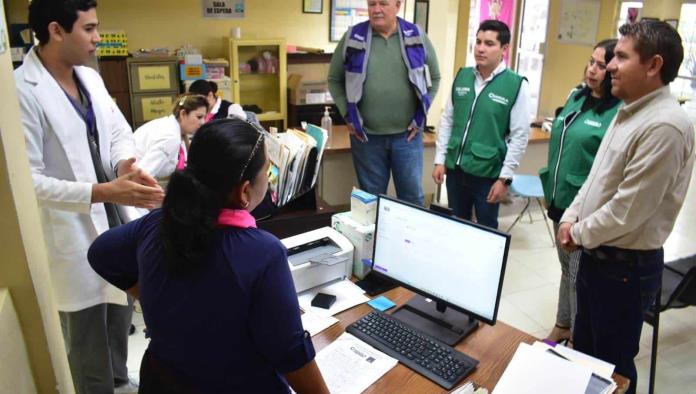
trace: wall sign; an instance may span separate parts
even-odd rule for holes
[[[245,0],[202,0],[203,14],[203,18],[244,18],[245,8]]]

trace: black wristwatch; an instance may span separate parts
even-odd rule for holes
[[[501,181],[502,181],[505,186],[510,186],[512,184],[512,180],[514,179],[510,178],[501,177],[497,179]]]

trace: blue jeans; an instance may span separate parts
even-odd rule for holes
[[[391,173],[393,175],[396,192],[398,199],[419,205],[424,205],[424,195],[422,185],[423,161],[423,150],[422,133],[418,133],[413,140],[407,142],[408,131],[396,134],[382,135],[368,134],[369,142],[362,142],[351,135],[351,148],[354,166],[360,188],[365,191],[375,195],[386,194]]]
[[[647,251],[636,251],[600,246],[599,250],[608,250],[605,256],[590,255],[584,250],[581,257],[576,285],[577,295],[577,312],[573,337],[575,349],[614,364],[616,372],[630,379],[630,385],[626,393],[634,394],[636,390],[637,373],[634,360],[639,351],[639,344],[645,311],[654,303],[657,292],[661,285],[664,261],[662,249]]]
[[[498,228],[498,221],[499,203],[491,204],[486,201],[491,188],[498,178],[484,178],[465,173],[459,169],[452,170],[447,168],[446,179],[446,183],[449,207],[453,209],[455,215],[466,220],[472,220],[474,209],[476,213],[476,222],[483,225],[496,229]]]

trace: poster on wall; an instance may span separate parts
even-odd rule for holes
[[[479,21],[483,22],[490,19],[497,20],[506,24],[510,28],[511,34],[515,31],[514,26],[515,8],[516,0],[480,0],[480,17]],[[505,62],[509,64],[510,49],[505,53],[504,58]]]
[[[557,37],[559,42],[574,44],[582,44],[593,45],[596,41],[596,36],[599,18],[600,4],[600,0],[585,0],[581,1],[573,0],[563,0],[561,6],[561,10]]]
[[[245,0],[202,0],[203,14],[203,18],[244,18],[245,8]]]

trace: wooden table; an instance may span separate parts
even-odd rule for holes
[[[477,369],[470,375],[462,380],[459,385],[471,380],[489,389],[489,393],[494,388],[521,342],[531,344],[538,339],[502,322],[498,321],[494,327],[483,324],[475,331],[459,343],[455,348],[480,361]],[[442,387],[434,383],[400,363],[367,389],[364,393],[448,393]],[[313,337],[314,348],[318,352],[332,342],[345,331],[346,327],[373,310],[366,304],[362,304],[334,316],[339,319],[338,323]],[[400,287],[383,294],[399,306],[405,303],[415,294],[408,290]],[[615,393],[624,393],[628,385],[628,379],[614,373],[614,379],[620,387]]]
[[[351,148],[348,128],[344,125],[334,125],[332,128],[332,134],[330,146],[325,149],[325,154],[332,154],[344,152],[350,152]],[[435,133],[424,132],[423,137],[424,147],[430,147],[435,146],[435,142],[437,137]]]
[[[342,152],[350,152],[350,145],[349,132],[346,125],[336,125],[332,127],[332,135],[331,146],[326,148],[325,154],[330,154]],[[532,144],[547,142],[550,138],[550,133],[544,131],[540,128],[534,127],[530,130],[529,143]],[[424,146],[429,147],[434,146],[438,135],[435,133],[423,132],[423,138]]]

